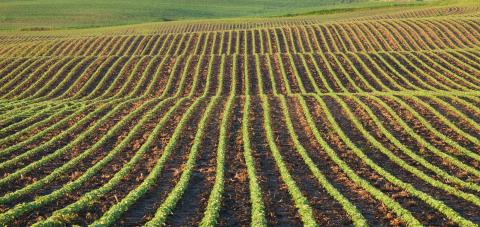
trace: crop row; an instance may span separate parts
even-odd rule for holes
[[[320,24],[324,21],[315,17],[297,17],[295,18],[275,18],[265,19],[260,21],[256,20],[241,22],[218,22],[202,23],[204,22],[196,23],[170,23],[158,24],[151,29],[156,33],[179,33],[188,32],[211,31],[232,30],[255,29],[270,27],[292,26]],[[478,11],[478,7],[467,6],[469,7],[457,6],[452,7],[443,7],[422,9],[410,10],[404,10],[400,13],[389,13],[384,15],[366,16],[357,17],[346,19],[353,21],[391,19],[414,18],[422,19],[420,18],[450,16],[460,16],[469,15]]]
[[[366,16],[359,19],[375,20],[382,19],[390,19],[413,18],[424,18],[431,17],[454,16],[462,16],[477,12],[480,8],[478,6],[468,7],[456,6],[451,7],[437,7],[433,8],[431,7],[424,9],[403,10],[403,11],[395,13],[389,13],[384,15]]]
[[[128,26],[117,28],[111,28],[106,31],[95,31],[100,34],[125,35],[144,33],[154,34],[175,33],[196,32],[217,31],[234,30],[257,29],[287,26],[298,26],[319,24],[324,23],[324,19],[310,16],[298,16],[294,17],[280,17],[264,18],[261,20],[256,19],[228,20],[193,21],[186,22],[176,21],[165,23],[159,23],[137,26]],[[346,17],[348,18],[342,21],[381,20],[400,19],[410,18],[415,19],[432,18],[436,17],[441,18],[470,17],[474,18],[478,17],[478,6],[444,6],[440,7],[433,7],[404,10],[391,11],[376,13],[372,15],[364,16],[366,14],[360,14]],[[28,31],[11,32],[0,34],[0,44],[18,44],[26,42],[31,42],[48,40],[62,38],[68,38],[70,34],[68,30],[66,31],[40,32]]]
[[[230,30],[226,31],[173,33],[154,35],[102,36],[83,38],[52,39],[48,41],[6,46],[0,49],[0,56],[11,57],[42,56],[92,56],[147,55],[167,55],[198,54],[202,53],[211,54],[293,53],[340,52],[410,51],[464,48],[477,48],[480,34],[479,25],[476,20],[460,19],[435,19],[429,18],[420,20],[396,20],[374,21],[348,22],[326,24],[243,30]]]
[[[438,52],[373,53],[321,54],[232,55],[182,55],[178,57],[153,57],[149,56],[137,57],[78,57],[67,59],[48,58],[4,60],[9,62],[1,73],[0,95],[5,99],[16,100],[19,104],[23,102],[42,102],[52,100],[82,100],[105,99],[147,96],[159,96],[165,93],[169,96],[177,94],[184,96],[191,92],[197,97],[204,93],[203,88],[207,87],[207,95],[214,95],[216,89],[221,89],[220,95],[227,95],[232,88],[226,80],[221,81],[220,74],[232,79],[234,75],[237,81],[236,94],[259,94],[261,89],[266,94],[277,93],[281,94],[304,93],[396,93],[417,91],[438,93],[447,92],[476,92],[480,86],[476,51],[444,51]],[[257,73],[262,79],[261,83],[248,84],[249,93],[243,88],[247,88],[243,76],[257,82]],[[181,80],[187,75],[200,81],[197,87],[191,86],[192,80]],[[204,82],[206,77],[211,77],[213,82],[208,85]]]
[[[158,25],[158,32],[118,35],[73,37],[37,35],[0,41],[0,184],[0,226],[114,225],[177,226],[195,225],[208,226],[261,226],[278,225],[333,226],[442,225],[475,226],[480,224],[480,51],[480,27],[475,17],[466,17],[479,8],[439,7],[363,18],[335,23],[323,23],[315,18],[274,19],[255,22],[195,24],[169,23]]]
[[[161,156],[129,190],[117,196],[117,201],[98,215],[91,223],[112,225],[118,222],[140,200],[161,184],[172,184],[157,180],[171,160],[176,149],[188,149],[183,165],[177,164],[180,171],[178,178],[154,210],[141,210],[151,217],[143,224],[154,225],[171,222],[170,216],[182,202],[192,180],[195,167],[198,163],[199,148],[205,143],[205,126],[216,117],[223,119],[219,126],[218,145],[215,184],[201,190],[211,190],[210,198],[201,213],[205,212],[202,223],[206,225],[214,224],[221,215],[224,179],[223,172],[231,166],[224,166],[225,154],[226,125],[233,120],[226,114],[236,103],[243,104],[243,126],[239,132],[241,136],[252,204],[250,221],[259,225],[270,223],[272,216],[266,211],[271,209],[262,176],[266,170],[259,165],[258,152],[259,141],[252,136],[261,133],[266,140],[270,158],[286,191],[304,224],[315,225],[322,210],[312,204],[311,191],[306,190],[292,166],[292,159],[284,146],[291,146],[301,162],[296,165],[306,165],[307,172],[343,210],[355,225],[373,224],[362,208],[365,201],[352,198],[325,173],[327,167],[318,165],[316,152],[324,152],[333,165],[346,175],[348,179],[382,204],[404,224],[433,224],[415,212],[419,205],[435,216],[460,225],[474,225],[480,205],[478,180],[480,176],[476,165],[478,152],[479,119],[471,116],[478,115],[478,96],[429,95],[415,96],[408,95],[366,94],[316,94],[283,96],[278,93],[267,96],[262,91],[255,97],[248,88],[245,96],[234,98],[235,90],[230,90],[228,96],[220,96],[221,88],[209,98],[206,92],[199,98],[177,96],[166,98],[114,100],[94,107],[94,111],[86,111],[87,106],[47,118],[41,117],[55,107],[46,107],[36,115],[19,120],[3,133],[3,141],[25,133],[33,138],[37,134],[49,139],[38,143],[28,137],[16,138],[18,142],[25,144],[24,148],[2,148],[1,157],[7,157],[12,152],[19,155],[2,163],[0,170],[4,175],[0,180],[2,187],[0,220],[2,224],[32,224],[35,218],[24,216],[47,206],[52,207],[43,212],[34,214],[49,218],[36,224],[73,223],[83,218],[84,210],[90,210],[115,188],[129,183],[126,177],[143,168],[140,161],[148,158],[163,128],[179,109],[185,109],[173,126],[169,139],[163,142]],[[51,121],[68,122],[60,119],[70,119],[76,115],[83,116],[64,133],[47,127]],[[104,168],[114,168],[101,185],[90,186],[90,180],[105,172]],[[122,152],[144,134],[148,137],[134,148],[132,156],[123,157]],[[197,118],[198,125],[191,136],[183,135],[190,120]],[[396,195],[390,194],[398,189],[417,205],[408,205]],[[118,170],[110,165],[118,157],[127,158]],[[384,178],[384,184],[396,189],[389,189],[370,177],[376,174]],[[57,178],[77,169],[76,175],[66,181]],[[58,144],[69,132],[76,135],[70,142]],[[67,196],[83,188],[89,188],[81,197]],[[289,137],[278,137],[279,127],[286,127]],[[104,149],[106,153],[90,163],[91,156]],[[40,119],[37,124],[24,128],[23,124],[36,118]],[[262,78],[255,80],[245,77],[245,84],[261,83]],[[357,173],[359,167],[353,159],[361,160],[366,169]],[[317,144],[319,150],[306,149],[310,143]],[[142,127],[153,123],[150,132],[143,131]],[[238,79],[231,80],[224,77],[235,88]],[[291,122],[305,122],[308,129]],[[464,117],[470,119],[458,122],[452,120]],[[38,175],[37,168],[42,168],[45,173]],[[341,155],[348,150],[353,156]],[[305,140],[307,134],[311,134],[310,140]],[[100,138],[91,139],[96,133]],[[22,183],[11,184],[20,179]],[[79,150],[72,154],[68,150]],[[195,118],[193,112],[200,112]],[[251,116],[260,116],[259,120]]]

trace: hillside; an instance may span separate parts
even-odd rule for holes
[[[245,18],[176,21],[95,28],[36,31],[9,30],[0,33],[0,226],[108,225],[186,226],[190,225],[213,226],[300,226],[479,226],[480,219],[480,5],[469,3],[446,4],[406,5],[390,8],[370,8],[257,19]]]
[[[362,9],[375,7],[386,8],[399,5],[399,6],[414,2],[414,1],[398,1],[393,2],[361,0],[245,0],[232,1],[228,0],[204,0],[200,1],[192,0],[138,0],[134,1],[126,0],[26,0],[17,1],[0,0],[0,30],[49,30],[67,28],[71,29],[145,23],[150,22],[175,21],[206,19],[233,18],[247,18],[278,17],[296,14],[314,14],[326,11],[328,12],[342,10]]]

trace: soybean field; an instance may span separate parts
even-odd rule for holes
[[[327,20],[318,15],[237,20],[183,21],[79,30],[0,32],[0,226],[62,226],[66,225],[119,226],[353,226],[480,226],[480,6],[476,4],[452,5],[404,8],[386,13],[355,15],[338,20]]]

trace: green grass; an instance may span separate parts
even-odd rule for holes
[[[239,0],[235,1],[219,0],[205,0],[201,1],[187,0],[139,0],[135,1],[121,0],[24,0],[20,1],[0,0],[0,30],[45,30],[71,28],[85,28],[155,22],[200,19],[235,18],[242,17],[246,18],[307,15],[328,14],[354,11],[364,8],[381,8],[401,5],[405,4],[381,1],[359,0]],[[407,1],[408,5],[415,1]]]

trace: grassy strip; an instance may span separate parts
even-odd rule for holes
[[[416,2],[417,3],[406,3],[386,2],[382,2],[380,3],[375,3],[377,4],[369,3],[365,4],[364,6],[358,7],[346,7],[326,9],[301,13],[291,13],[283,15],[283,17],[294,17],[303,16],[324,15],[352,12],[361,11],[366,11],[375,9],[394,8],[412,7],[416,7],[423,6],[426,4],[421,2],[420,3]]]

